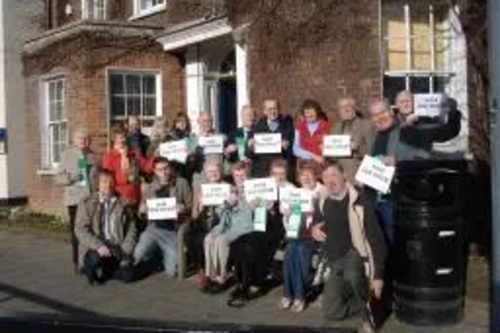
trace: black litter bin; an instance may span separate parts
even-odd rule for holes
[[[394,309],[396,317],[403,322],[415,325],[444,325],[458,323],[463,317],[465,288],[466,260],[465,224],[462,214],[462,202],[461,197],[464,174],[462,167],[444,167],[432,162],[432,164],[406,164],[398,165],[398,172],[393,185],[392,191],[394,203],[394,238],[392,267],[394,295]]]

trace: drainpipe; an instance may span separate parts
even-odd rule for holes
[[[500,57],[497,57],[500,53],[500,1],[494,0],[488,0],[488,6],[487,10],[488,20],[489,65],[490,85],[490,95],[491,136],[490,134],[491,146],[492,194],[492,252],[492,281],[491,328],[493,332],[500,327],[500,204],[500,127]]]

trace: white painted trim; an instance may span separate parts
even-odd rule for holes
[[[181,48],[187,46],[195,44],[208,40],[226,35],[231,33],[233,29],[227,24],[213,27],[207,26],[205,30],[199,31],[184,31],[179,33],[175,33],[171,35],[158,38],[158,42],[162,43],[164,51],[169,51]]]
[[[165,0],[163,4],[157,5],[150,8],[146,10],[141,10],[140,7],[140,3],[138,3],[142,0],[133,0],[133,15],[127,20],[131,21],[143,18],[157,13],[166,10],[168,0]]]
[[[248,58],[247,49],[246,45],[242,44],[235,43],[236,61],[236,76],[237,98],[237,122],[238,126],[242,126],[241,111],[244,106],[249,104],[249,91],[248,86],[249,79],[248,62]]]

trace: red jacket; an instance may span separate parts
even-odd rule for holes
[[[300,138],[299,144],[301,148],[310,152],[317,155],[322,155],[323,137],[329,134],[330,128],[330,123],[325,120],[319,120],[319,125],[316,131],[311,135],[308,129],[307,122],[301,119],[297,125],[297,130],[299,134]]]
[[[141,199],[141,190],[140,181],[136,183],[131,182],[129,178],[129,171],[121,168],[121,154],[116,150],[112,149],[103,156],[102,163],[102,167],[114,173],[114,178],[116,185],[116,189],[119,194],[130,203],[138,204]],[[136,149],[133,149],[128,152],[129,161],[136,160],[139,172],[144,173],[149,173],[152,169],[151,161],[141,156],[140,152]]]

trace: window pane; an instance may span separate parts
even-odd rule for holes
[[[58,80],[57,82],[56,80],[56,99],[58,100],[62,100],[63,98],[64,87],[63,86],[63,82],[62,80]]]
[[[146,94],[155,94],[156,92],[156,77],[153,75],[144,75],[143,78],[143,92]]]
[[[154,116],[156,113],[156,98],[146,97],[144,98],[143,99],[144,107],[143,111],[143,115],[148,116]]]
[[[145,10],[151,8],[153,4],[152,5],[152,0],[141,0],[140,3],[141,4],[140,8],[141,10]]]
[[[66,122],[64,122],[59,125],[59,136],[58,140],[60,144],[64,145],[67,141],[68,137],[67,125]]]
[[[119,94],[123,94],[124,92],[124,88],[123,75],[116,74],[112,74],[109,78],[110,91],[111,95]]]
[[[129,95],[139,95],[141,92],[141,83],[140,76],[136,75],[127,75],[126,78],[126,93]]]
[[[126,115],[125,108],[125,102],[123,97],[112,97],[111,100],[111,109],[110,111],[111,117],[120,116],[124,116]]]
[[[127,114],[128,116],[135,115],[140,115],[141,113],[141,98],[139,97],[127,97]]]

